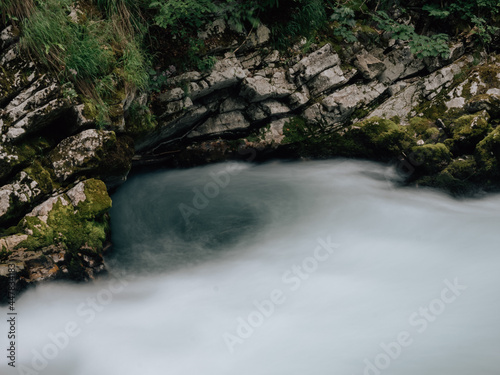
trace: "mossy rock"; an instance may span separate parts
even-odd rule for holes
[[[358,158],[366,158],[387,161],[399,157],[403,151],[412,147],[416,143],[403,128],[392,121],[376,117],[370,118],[355,124],[346,129],[343,134],[337,131],[333,131],[318,124],[312,126],[298,116],[285,124],[283,131],[285,137],[283,143],[288,145],[300,157],[325,157],[338,156]]]
[[[489,118],[488,113],[484,112],[482,114],[472,115],[466,115],[461,117],[454,121],[450,127],[452,137],[446,140],[444,143],[452,152],[456,156],[468,154],[473,154],[476,146],[488,133],[492,129],[488,122]]]
[[[157,121],[151,110],[147,106],[141,105],[137,102],[133,102],[127,112],[125,118],[125,132],[135,138],[146,134],[153,131],[157,126]]]
[[[477,171],[477,166],[474,159],[465,159],[455,160],[437,175],[423,177],[416,182],[420,185],[432,187],[449,192],[452,196],[466,196],[474,194],[476,191],[478,186],[475,182],[475,178]]]
[[[496,88],[500,86],[500,67],[496,64],[486,64],[477,68],[481,81],[485,83],[487,88],[496,87]]]
[[[445,168],[451,162],[451,153],[447,147],[442,143],[438,143],[436,144],[429,144],[418,146],[412,148],[413,157],[416,161],[417,167],[416,165],[417,176],[422,175],[431,175],[439,172]]]
[[[500,95],[495,95],[481,94],[473,97],[468,100],[465,106],[466,110],[471,113],[474,113],[485,110],[491,117],[493,119],[500,119]]]
[[[81,200],[75,206],[69,195],[64,194],[52,199],[51,205],[45,218],[34,216],[25,216],[20,222],[17,227],[18,232],[28,234],[28,238],[17,246],[31,250],[37,250],[54,244],[61,245],[69,251],[78,251],[83,248],[97,252],[101,251],[109,232],[109,218],[107,213],[111,206],[111,200],[107,192],[106,185],[101,180],[91,179],[74,186],[76,192],[83,190],[84,196],[80,194]]]
[[[55,187],[51,174],[48,170],[44,168],[39,160],[35,160],[30,166],[25,169],[25,171],[33,180],[37,182],[37,187],[40,188],[43,194],[48,194],[52,193]]]
[[[24,167],[29,165],[37,156],[43,155],[46,151],[50,149],[51,145],[46,139],[39,137],[17,145],[4,144],[0,146],[0,152],[3,156],[0,160],[0,182],[4,181],[14,173]]]
[[[410,135],[414,137],[418,140],[422,140],[426,143],[436,143],[440,136],[440,132],[439,128],[435,125],[435,121],[426,118],[420,117],[415,117],[410,120],[410,124],[406,128]]]
[[[496,127],[493,131],[488,134],[476,147],[475,158],[479,169],[479,173],[487,184],[500,184],[500,127]]]
[[[105,181],[114,180],[118,177],[126,175],[131,167],[131,162],[134,152],[133,139],[127,136],[116,136],[115,132],[90,129],[71,137],[64,139],[50,154],[50,158],[55,174],[60,182],[65,182],[70,181],[79,176],[84,176],[88,178],[93,177],[101,179]],[[72,159],[67,157],[68,153],[72,155]]]
[[[403,151],[408,149],[416,143],[409,135],[402,126],[397,125],[393,121],[377,117],[373,117],[355,124],[343,136],[344,140],[346,156],[364,157],[379,160],[389,160],[399,156]]]

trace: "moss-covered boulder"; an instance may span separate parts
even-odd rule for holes
[[[473,97],[468,100],[465,106],[466,110],[471,113],[474,113],[485,110],[494,120],[500,118],[500,94],[481,94]],[[500,90],[496,89],[495,91],[500,91]]]
[[[473,154],[476,146],[488,133],[491,129],[489,122],[489,115],[485,112],[474,115],[468,115],[462,116],[454,121],[452,123],[450,127],[451,137],[444,142],[445,144],[452,152],[456,156],[468,154]]]
[[[111,200],[107,192],[106,186],[101,180],[91,179],[78,183],[66,192],[50,198],[36,207],[20,221],[18,225],[4,232],[4,236],[0,238],[0,281],[7,274],[7,264],[16,264],[20,285],[27,285],[48,279],[67,278],[74,280],[85,280],[104,270],[102,252],[109,234],[109,217],[107,213],[111,205]],[[6,296],[0,293],[0,300]]]
[[[65,193],[49,199],[32,210],[18,225],[18,229],[28,235],[27,239],[18,246],[33,250],[53,244],[61,244],[69,250],[75,251],[83,247],[90,248],[100,251],[106,238],[108,227],[108,221],[105,215],[107,211],[111,206],[111,201],[104,183],[100,180],[92,179],[79,183]]]
[[[353,125],[343,136],[343,144],[345,156],[364,157],[379,160],[390,160],[399,156],[405,150],[407,150],[416,143],[407,133],[402,126],[398,125],[392,121],[378,117],[373,117]]]
[[[416,182],[420,185],[437,188],[448,192],[454,196],[464,196],[472,194],[476,191],[477,187],[475,178],[477,173],[477,166],[475,161],[472,157],[468,159],[458,159],[449,164],[446,168],[436,175],[426,176],[421,178]]]
[[[444,169],[450,162],[452,157],[451,153],[445,145],[441,143],[435,144],[428,144],[412,147],[413,158],[415,160],[417,175],[429,175],[437,173]]]
[[[410,119],[408,127],[406,128],[409,134],[414,137],[418,141],[422,141],[425,143],[436,143],[441,135],[440,129],[436,126],[435,121],[422,117],[415,117]]]
[[[479,170],[479,174],[486,184],[500,184],[500,127],[496,127],[493,131],[488,134],[476,147],[475,157]]]

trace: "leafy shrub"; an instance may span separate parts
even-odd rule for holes
[[[346,42],[353,43],[357,41],[357,39],[352,30],[356,23],[354,10],[348,7],[342,6],[333,9],[333,13],[331,16],[331,20],[335,21],[337,24],[334,31],[334,34],[343,38]]]
[[[413,26],[399,23],[391,18],[385,11],[379,11],[372,17],[377,21],[380,28],[385,31],[392,33],[393,38],[408,42],[412,53],[416,54],[419,58],[440,56],[444,58],[448,57],[449,53],[449,48],[447,43],[449,36],[446,34],[441,33],[430,36],[421,35],[417,34]]]

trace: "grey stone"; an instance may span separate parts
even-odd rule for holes
[[[422,59],[418,59],[415,55],[412,54],[410,48],[406,46],[396,49],[387,55],[386,59],[383,62],[385,66],[385,70],[379,75],[379,80],[385,84],[389,84],[397,80],[402,79],[415,74],[425,69],[425,65]]]
[[[251,102],[256,102],[265,100],[269,98],[282,98],[291,95],[295,90],[295,86],[287,82],[285,72],[278,72],[271,78],[267,78],[259,76],[251,77],[246,78],[243,82],[243,86],[240,94]]]
[[[250,125],[250,124],[245,118],[242,113],[238,111],[233,111],[235,112],[224,113],[217,116],[209,118],[207,121],[188,134],[188,138],[212,136],[219,135],[230,132],[247,129]]]
[[[342,69],[338,65],[324,71],[319,74],[308,83],[312,95],[318,95],[326,91],[331,90],[337,88],[341,86],[347,82],[347,80],[343,73]]]
[[[323,47],[307,56],[302,59],[296,64],[292,67],[293,74],[299,74],[300,78],[307,82],[314,77],[325,70],[330,68],[340,63],[340,59],[338,55],[334,52],[333,52],[330,44],[326,44]]]
[[[247,104],[242,98],[238,97],[230,97],[226,99],[225,99],[220,106],[220,113],[233,112],[231,111],[241,110],[245,109],[247,106]]]
[[[328,112],[333,112],[336,114],[343,116],[351,114],[356,109],[365,104],[368,104],[383,94],[387,87],[381,83],[374,82],[368,85],[351,85],[339,90],[328,96],[321,102]]]
[[[371,80],[379,75],[386,69],[386,65],[381,61],[377,58],[371,54],[366,52],[358,55],[357,54],[354,64],[361,73],[365,79]]]
[[[163,93],[158,96],[158,101],[161,103],[166,103],[174,101],[181,100],[185,95],[184,90],[180,88],[173,88],[173,89],[167,91],[167,92]]]
[[[31,205],[40,197],[46,193],[32,176],[25,171],[21,171],[10,183],[5,185],[0,188],[0,222],[17,217],[22,211]]]
[[[268,117],[269,116],[276,116],[285,114],[291,111],[290,110],[285,104],[275,100],[269,100],[261,103],[260,104],[261,107]]]
[[[53,151],[50,158],[56,177],[63,181],[67,179],[75,174],[80,172],[94,169],[99,165],[101,157],[105,154],[104,150],[111,143],[116,142],[115,132],[92,129],[88,129],[74,136],[69,137],[60,142]]]

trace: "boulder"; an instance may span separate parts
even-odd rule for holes
[[[114,132],[94,129],[88,129],[74,136],[69,137],[60,142],[51,153],[49,158],[56,176],[60,181],[64,181],[79,174],[93,171],[95,172],[106,163],[105,157],[109,151],[116,146],[117,139]]]

